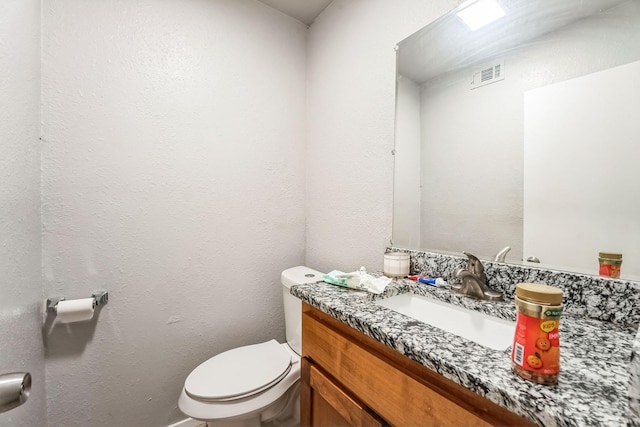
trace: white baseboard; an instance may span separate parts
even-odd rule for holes
[[[206,427],[206,422],[196,420],[189,418],[170,425],[166,427]]]

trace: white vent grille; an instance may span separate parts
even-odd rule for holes
[[[471,89],[473,89],[492,83],[499,81],[504,80],[504,61],[500,61],[490,65],[486,65],[474,71],[472,75],[471,85]]]

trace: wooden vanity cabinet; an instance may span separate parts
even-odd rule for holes
[[[306,427],[351,426],[379,426],[383,425],[404,426],[534,426],[531,422],[489,401],[339,321],[303,302],[302,317],[301,408],[301,426]]]

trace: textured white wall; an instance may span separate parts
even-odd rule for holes
[[[284,325],[279,272],[304,262],[304,123],[306,26],[254,0],[124,1],[92,2],[67,0],[45,1],[43,13],[43,275],[46,292],[74,298],[86,297],[95,289],[106,288],[111,300],[92,322],[47,328],[47,380],[48,414],[50,426],[161,426],[183,417],[176,407],[183,380],[197,364],[228,348],[274,338],[284,341]]]
[[[7,0],[0,2],[0,75],[0,207],[0,374],[21,371],[31,372],[33,380],[32,394],[24,405],[0,415],[0,426],[42,426],[46,424],[44,355],[40,331],[43,293],[40,270],[41,236],[40,209],[40,33],[40,0]]]
[[[351,270],[363,265],[372,270],[382,270],[383,252],[391,237],[393,184],[393,161],[395,93],[395,45],[404,38],[458,5],[461,1],[445,0],[335,0],[310,27],[308,46],[307,131],[307,181],[306,192],[307,232],[306,263],[322,270],[337,268]]]

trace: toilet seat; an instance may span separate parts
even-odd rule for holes
[[[236,418],[243,418],[258,414],[282,399],[293,390],[297,390],[300,378],[300,357],[286,344],[279,344],[291,358],[291,366],[287,374],[278,382],[260,392],[257,392],[251,396],[219,401],[204,400],[190,396],[183,386],[179,399],[178,405],[181,411],[192,418],[205,421]]]
[[[292,361],[291,353],[275,340],[271,340],[263,343],[235,348],[212,357],[195,368],[186,379],[184,390],[191,397],[200,401],[217,402],[232,401],[249,397],[270,388],[288,375],[291,369]]]

